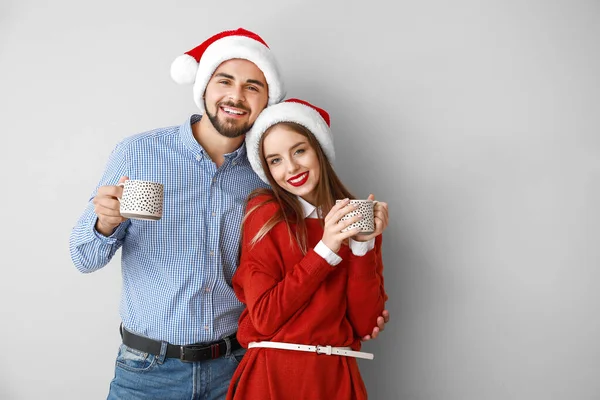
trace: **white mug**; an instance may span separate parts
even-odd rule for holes
[[[350,225],[346,228],[342,230],[344,232],[356,228],[360,228],[360,234],[369,234],[375,231],[374,216],[374,206],[377,201],[362,199],[350,199],[349,203],[358,206],[355,210],[348,213],[340,220],[344,221],[358,214],[362,214],[362,219]],[[336,203],[343,201],[344,200],[336,200]]]
[[[147,220],[158,220],[162,217],[163,207],[164,188],[163,184],[149,181],[137,180],[128,180],[117,185],[123,187],[123,192],[122,197],[118,199],[120,202],[120,212],[123,217],[132,219]]]

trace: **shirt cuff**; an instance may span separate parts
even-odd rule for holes
[[[317,254],[327,261],[329,265],[334,266],[338,265],[343,259],[340,257],[325,245],[322,240],[315,246],[314,250]]]
[[[351,238],[349,240],[349,246],[354,256],[363,256],[369,251],[373,249],[375,244],[375,238],[373,238],[365,242],[356,241]]]
[[[129,221],[122,222],[114,231],[109,237],[105,236],[96,230],[95,226],[96,224],[97,218],[92,218],[93,224],[91,228],[93,232],[97,239],[100,239],[103,243],[108,244],[113,244],[120,240],[124,238],[126,229]]]

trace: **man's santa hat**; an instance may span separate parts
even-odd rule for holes
[[[194,100],[201,111],[205,112],[203,98],[206,87],[213,74],[220,64],[231,59],[243,59],[253,62],[263,73],[268,86],[268,105],[272,105],[281,101],[285,95],[284,83],[278,66],[274,56],[264,40],[258,35],[242,28],[235,30],[221,32],[208,39],[198,46],[175,59],[171,66],[171,76],[176,83],[183,84],[193,84],[193,90]]]
[[[308,129],[316,138],[329,162],[333,163],[335,158],[335,154],[333,142],[333,137],[330,128],[330,118],[328,113],[323,109],[315,106],[305,101],[297,99],[289,99],[285,101],[268,107],[261,112],[250,131],[246,135],[246,139],[247,155],[253,169],[264,182],[269,183],[268,179],[261,163],[260,147],[261,139],[264,133],[272,126],[282,122],[291,122],[296,123]]]

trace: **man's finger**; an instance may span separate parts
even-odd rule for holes
[[[380,316],[380,317],[377,318],[377,325],[381,331],[384,330],[385,326],[385,322],[384,318]]]
[[[123,189],[121,187],[117,186],[103,186],[98,189],[97,197],[118,197],[122,195],[122,193]]]
[[[95,211],[97,215],[116,216],[120,216],[119,204],[118,201],[105,199],[105,200],[101,202],[95,203]]]
[[[382,315],[385,321],[385,323],[388,323],[390,319],[390,315],[388,310],[383,310]]]
[[[380,331],[378,327],[375,327],[373,330],[372,335],[371,333],[371,338],[373,339],[377,338]]]

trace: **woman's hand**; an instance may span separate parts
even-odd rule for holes
[[[327,215],[324,220],[324,231],[322,241],[327,247],[335,253],[338,252],[343,242],[349,238],[356,235],[361,228],[357,228],[342,232],[343,229],[356,222],[362,219],[362,215],[357,215],[342,221],[340,219],[350,212],[355,210],[356,206],[350,204],[348,199],[344,199],[333,206]]]

